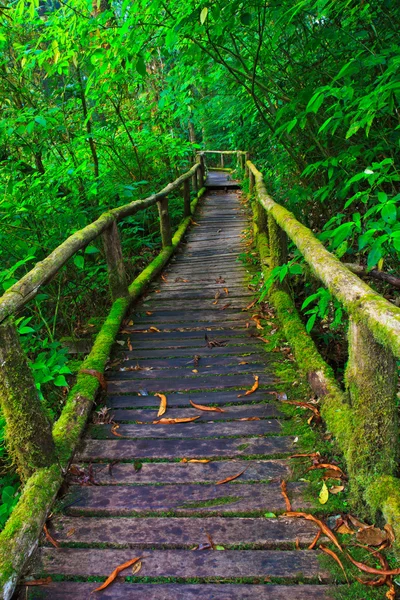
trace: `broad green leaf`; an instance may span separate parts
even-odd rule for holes
[[[54,379],[53,384],[57,387],[68,387],[68,384],[64,376],[63,375],[59,375]]]
[[[77,268],[79,269],[83,269],[84,267],[84,257],[81,255],[75,255],[74,259],[74,263]]]
[[[208,14],[208,8],[206,7],[204,7],[201,12],[200,15],[200,23],[203,24],[204,24],[207,18]]]
[[[245,13],[241,13],[240,18],[241,23],[244,25],[249,25],[252,19],[252,17],[251,13],[247,12],[243,12]]]
[[[145,77],[147,74],[146,65],[144,60],[142,56],[139,56],[136,63],[136,69],[139,74],[143,77]]]

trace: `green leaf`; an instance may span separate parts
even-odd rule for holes
[[[217,550],[225,550],[225,547],[221,545],[216,545],[215,548]]]
[[[35,333],[35,330],[31,327],[27,327],[25,326],[20,328],[19,327],[18,332],[21,336],[22,335],[30,333]]]
[[[35,122],[42,126],[42,127],[46,128],[47,124],[47,122],[45,118],[43,116],[39,115],[35,117]]]
[[[276,514],[271,512],[266,512],[265,514],[264,512],[264,517],[267,518],[276,518]]]
[[[384,205],[381,211],[381,214],[384,221],[389,224],[393,224],[396,222],[397,218],[397,212],[396,205],[393,203],[389,203]]]
[[[200,15],[200,23],[203,25],[205,22],[207,18],[208,14],[208,8],[206,7],[204,7],[201,12]]]
[[[92,245],[88,246],[87,246],[85,250],[85,254],[95,254],[99,252],[99,249],[96,247]]]
[[[312,97],[308,103],[306,108],[306,112],[310,112],[317,113],[324,100],[325,96],[322,92],[318,91]]]
[[[74,263],[77,268],[79,269],[83,269],[84,267],[84,257],[81,255],[75,255],[74,259]]]
[[[64,376],[62,375],[58,375],[54,380],[53,382],[55,386],[60,387],[68,387],[68,384]]]
[[[143,77],[145,77],[147,74],[146,65],[144,60],[142,56],[139,56],[136,63],[136,69],[139,74]]]
[[[249,25],[252,19],[252,17],[251,13],[247,12],[243,12],[245,13],[241,13],[240,18],[241,23],[244,25]]]

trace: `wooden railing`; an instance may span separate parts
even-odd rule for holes
[[[249,177],[249,192],[255,199],[254,211],[257,233],[267,247],[269,269],[287,263],[288,237],[301,253],[312,272],[341,304],[347,312],[349,317],[348,342],[348,359],[345,375],[346,391],[340,398],[340,391],[335,398],[326,404],[325,417],[328,429],[339,439],[346,458],[353,493],[362,503],[368,495],[368,489],[381,477],[395,475],[398,469],[399,443],[398,411],[396,394],[398,378],[397,361],[400,357],[400,308],[389,302],[356,276],[322,245],[310,230],[299,222],[285,207],[278,204],[268,195],[262,175],[249,159],[246,164]],[[299,347],[299,360],[308,362],[310,380],[319,396],[328,396],[334,388],[329,381],[329,369],[325,369],[322,357],[312,365],[311,357],[303,356],[308,351],[314,355],[315,347],[303,343],[307,333],[302,323],[298,334],[305,337],[300,340],[288,340]],[[277,285],[284,310],[281,317],[293,322],[295,309],[286,287]],[[341,407],[342,397],[347,405]]]
[[[220,160],[220,167],[223,169],[225,166],[225,157],[236,157],[237,163],[241,168],[246,170],[246,177],[247,173],[246,161],[250,156],[248,152],[235,150],[235,151],[206,150],[205,150],[201,151],[203,152],[198,153],[198,156],[203,158],[205,166],[208,166],[206,161],[207,155],[217,155]]]
[[[190,181],[196,192],[204,186],[205,169],[203,156],[201,154],[191,169],[157,193],[150,196],[110,210],[102,214],[97,220],[71,235],[48,256],[5,292],[0,299],[0,405],[7,423],[7,438],[9,450],[23,479],[27,479],[36,469],[53,463],[55,459],[55,451],[50,424],[43,411],[28,364],[20,343],[18,333],[12,319],[13,315],[38,294],[39,290],[53,278],[71,257],[97,238],[102,237],[112,300],[129,297],[129,290],[118,229],[118,222],[157,203],[159,214],[162,245],[165,258],[172,247],[172,232],[168,207],[168,195],[183,186],[183,223],[191,214],[191,198]]]

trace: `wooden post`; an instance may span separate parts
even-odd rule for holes
[[[172,236],[170,220],[168,208],[168,198],[165,196],[157,202],[158,206],[160,221],[160,228],[163,248],[167,247],[172,245]]]
[[[224,168],[224,154],[221,153],[220,158],[220,164],[221,168]]]
[[[0,325],[0,405],[6,421],[6,443],[10,455],[22,480],[26,481],[37,469],[49,466],[56,461],[55,448],[52,436],[51,425],[39,397],[30,368],[20,342],[19,335],[14,324],[9,319]]]
[[[245,156],[245,178],[249,178],[249,175],[250,171],[248,165],[247,166],[247,161],[250,160],[250,154],[248,151]]]
[[[249,172],[249,190],[250,194],[252,194],[254,189],[255,181],[255,177],[252,171],[250,169]]]
[[[200,167],[197,172],[198,174],[198,184],[200,189],[204,187],[205,175],[205,168],[204,155],[200,155],[199,157]]]
[[[109,283],[112,299],[114,300],[128,295],[128,287],[126,274],[124,265],[118,228],[115,220],[110,227],[105,230],[102,236],[107,264]]]
[[[240,159],[240,165],[242,169],[245,169],[245,155],[242,151],[239,155]]]
[[[189,179],[185,179],[187,180],[184,180],[183,189],[184,209],[184,217],[187,217],[191,215],[190,196],[190,186]]]
[[[192,184],[193,190],[196,194],[198,191],[197,174],[197,172],[192,175]]]
[[[353,415],[354,430],[349,442],[348,467],[353,498],[361,504],[363,500],[361,494],[367,483],[379,475],[393,475],[396,471],[398,459],[398,439],[399,434],[396,401],[397,365],[393,353],[375,340],[371,332],[363,322],[350,318],[348,335],[349,355],[345,376]]]
[[[287,262],[287,235],[276,222],[273,216],[269,212],[268,217],[268,230],[270,254],[270,267],[272,268],[283,265]]]

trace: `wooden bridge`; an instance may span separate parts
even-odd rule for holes
[[[30,418],[36,427],[10,442],[26,488],[0,539],[0,562],[2,573],[2,598],[11,598],[19,578],[18,598],[62,600],[67,598],[148,599],[222,600],[331,598],[332,574],[320,563],[321,552],[313,542],[320,529],[318,523],[282,514],[288,511],[314,512],[305,491],[306,484],[291,478],[290,456],[301,448],[301,438],[285,434],[291,424],[281,408],[282,390],[263,349],[265,342],[259,335],[248,271],[237,256],[247,251],[245,232],[250,223],[249,206],[227,171],[206,169],[204,153],[190,171],[158,194],[109,212],[68,240],[0,299],[2,349],[0,353],[2,406],[11,433]],[[395,477],[397,434],[395,395],[395,356],[399,356],[400,313],[340,264],[293,216],[267,196],[261,175],[243,153],[237,153],[254,199],[254,231],[265,267],[265,242],[268,246],[268,269],[287,261],[287,232],[319,276],[352,315],[348,374],[352,406],[305,333],[285,285],[277,286],[270,292],[284,327],[288,317],[298,334],[290,340],[300,366],[322,401],[322,415],[344,451],[353,487],[366,499],[373,486],[384,485],[387,492],[378,507],[397,531],[397,515],[390,511],[397,483]],[[52,431],[41,412],[10,316],[32,298],[69,257],[102,233],[114,305]],[[159,257],[127,288],[116,221],[157,202],[159,208],[163,249]],[[169,222],[167,194],[181,185],[184,189],[185,218],[174,237]],[[96,411],[85,426],[101,383],[106,407]],[[118,565],[128,565],[106,589],[94,592]],[[355,446],[370,453],[374,462],[366,464],[355,453]],[[362,420],[362,443],[352,425],[355,413]],[[368,398],[359,389],[373,372]],[[197,195],[191,204],[189,181]],[[359,353],[368,345],[368,361]],[[374,419],[384,403],[386,414]],[[33,580],[47,585],[23,585]],[[378,449],[373,446],[384,430]],[[62,492],[53,504],[62,483]]]

